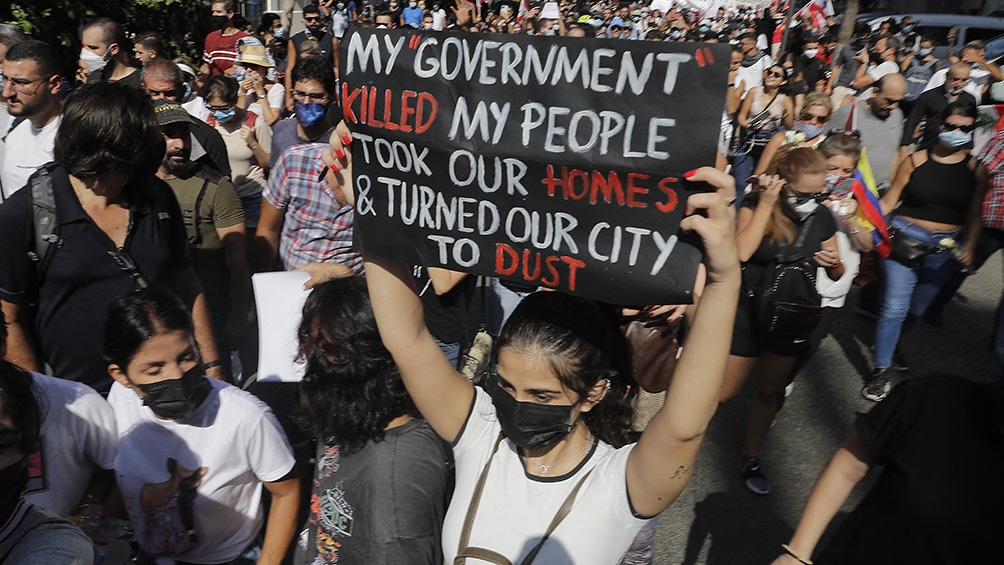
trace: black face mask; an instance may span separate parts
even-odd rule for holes
[[[489,387],[492,399],[503,434],[519,447],[525,450],[545,448],[555,444],[569,434],[576,424],[569,422],[573,406],[549,405],[518,401],[498,385]]]
[[[188,371],[179,379],[171,379],[149,384],[137,385],[143,395],[143,404],[149,407],[158,416],[168,419],[182,419],[187,417],[203,403],[213,387],[203,375],[204,371],[201,365],[197,365],[192,369]]]
[[[227,16],[223,15],[212,15],[211,18],[211,22],[215,30],[216,29],[223,29],[227,23],[231,19]]]
[[[0,469],[0,512],[10,512],[22,495],[28,480],[28,472],[27,459],[23,458],[13,464],[3,469]],[[7,515],[0,515],[0,522],[6,521]]]

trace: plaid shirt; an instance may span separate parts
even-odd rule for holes
[[[979,160],[986,166],[989,174],[989,186],[983,203],[982,218],[985,227],[999,230],[1004,229],[1004,130],[1000,130],[984,148],[979,156]]]
[[[340,206],[326,181],[318,179],[323,166],[321,152],[328,145],[315,143],[292,146],[282,153],[270,175],[267,188],[263,192],[263,199],[270,205],[285,212],[279,248],[280,257],[286,270],[291,270],[313,262],[342,264],[351,268],[357,273],[362,272],[362,260],[360,255],[353,247],[353,229],[354,211],[351,205]]]

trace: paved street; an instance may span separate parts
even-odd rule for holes
[[[856,290],[834,323],[833,334],[824,341],[820,350],[800,377],[776,421],[762,456],[764,469],[773,484],[773,493],[763,498],[749,493],[741,483],[736,466],[743,443],[750,389],[715,415],[699,456],[696,473],[681,498],[662,516],[656,542],[654,562],[659,565],[696,564],[721,565],[770,563],[794,529],[815,478],[839,444],[850,434],[855,412],[869,410],[873,404],[860,396],[860,374],[868,369],[874,322],[854,314],[850,306],[856,303]],[[911,333],[903,349],[912,366],[911,371],[897,374],[893,382],[929,371],[952,372],[982,381],[990,367],[990,335],[1002,284],[1002,264],[1000,252],[962,287],[963,300],[956,300],[945,309],[945,323],[940,329],[920,322]],[[853,507],[871,483],[875,470],[853,493],[843,511]]]

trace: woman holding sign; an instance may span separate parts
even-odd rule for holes
[[[493,375],[487,390],[474,387],[447,362],[424,325],[422,309],[406,265],[371,255],[365,255],[367,278],[379,330],[419,411],[439,435],[452,444],[456,463],[456,488],[443,529],[443,549],[446,563],[618,563],[639,531],[677,498],[689,479],[705,428],[716,408],[727,356],[727,345],[719,338],[733,323],[741,277],[735,244],[732,208],[725,201],[734,195],[734,179],[707,166],[687,175],[690,180],[708,181],[720,190],[691,196],[680,229],[698,232],[705,244],[708,282],[662,410],[656,414],[636,444],[627,443],[631,415],[626,384],[630,381],[630,354],[615,324],[597,303],[556,292],[539,292],[525,299],[505,325],[495,345]]]

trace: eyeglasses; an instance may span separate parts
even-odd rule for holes
[[[321,103],[325,102],[328,98],[328,94],[324,93],[309,93],[298,90],[293,91],[293,99],[300,99],[309,98],[311,101]]]
[[[974,131],[976,124],[962,125],[945,122],[941,125],[945,131],[949,131],[960,130],[963,132],[968,133]]]
[[[48,80],[48,78],[28,79],[10,77],[4,74],[2,76],[4,83],[10,83],[13,89],[20,92],[29,92],[28,88],[31,84],[42,81]]]
[[[800,116],[800,118],[803,123],[807,123],[811,122],[816,123],[823,125],[829,122],[830,118],[830,115],[821,116],[803,112]]]

